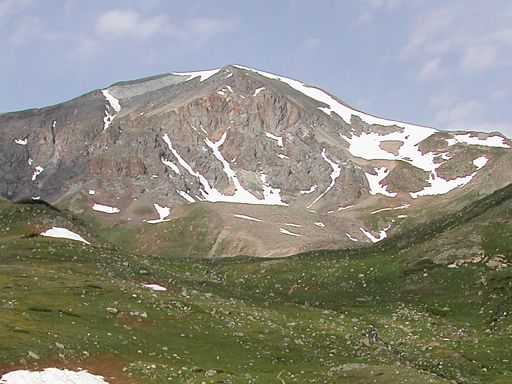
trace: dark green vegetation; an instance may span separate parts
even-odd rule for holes
[[[445,383],[512,383],[512,268],[489,265],[495,256],[510,266],[512,255],[512,187],[507,187],[453,215],[440,218],[364,250],[315,252],[284,259],[265,260],[245,258],[208,260],[164,257],[129,253],[102,240],[101,231],[69,213],[41,204],[14,204],[0,200],[0,372],[25,367],[32,368],[54,366],[66,368],[81,367],[103,375],[112,383]],[[92,247],[71,241],[38,237],[41,225],[63,225],[94,240]],[[154,283],[167,287],[167,292],[156,292],[144,287],[141,283]],[[175,222],[158,224],[159,231]],[[444,264],[437,260],[443,251]]]

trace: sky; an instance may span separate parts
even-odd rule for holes
[[[512,0],[157,0],[0,0],[0,111],[5,112],[55,104],[116,82],[169,72],[203,70],[236,63],[297,79],[328,91],[355,108],[377,116],[450,130],[499,131],[512,138]]]

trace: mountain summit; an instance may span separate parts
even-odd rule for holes
[[[118,83],[55,106],[0,115],[0,194],[11,200],[28,198],[43,199],[85,216],[93,216],[106,227],[125,234],[134,250],[165,254],[170,253],[187,256],[215,256],[238,255],[275,256],[322,248],[355,247],[382,240],[391,233],[444,212],[455,211],[475,200],[511,183],[512,142],[501,134],[466,131],[450,132],[383,119],[358,111],[325,91],[292,79],[237,65],[207,71],[165,74],[143,79]]]

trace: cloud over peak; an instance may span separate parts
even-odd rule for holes
[[[167,18],[161,15],[150,17],[143,17],[137,12],[131,9],[123,10],[114,9],[106,12],[100,15],[97,19],[95,27],[96,33],[112,38],[116,38],[129,37],[143,40],[151,37],[157,34],[168,34],[173,32],[174,28]]]

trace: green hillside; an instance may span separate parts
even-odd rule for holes
[[[68,213],[43,204],[0,202],[0,373],[24,367],[32,369],[54,366],[65,368],[80,367],[104,376],[109,383],[503,383],[512,382],[512,318],[512,271],[510,265],[512,254],[512,190],[509,186],[453,215],[440,218],[371,247],[355,251],[322,251],[281,259],[261,259],[241,258],[206,260],[132,254],[110,245],[101,237],[102,229]],[[44,226],[58,225],[67,226],[91,240],[92,245],[61,239],[42,238],[37,235]],[[163,285],[168,291],[154,291],[141,285],[148,283]],[[456,262],[477,258],[475,262]]]

